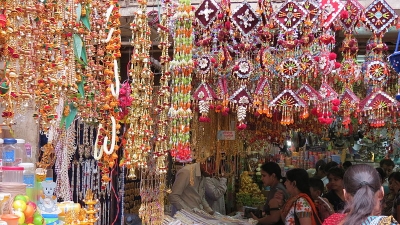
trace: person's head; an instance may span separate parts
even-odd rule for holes
[[[200,163],[200,167],[202,176],[207,177],[211,177],[215,172],[215,162],[212,157],[210,157],[205,161]]]
[[[277,163],[273,162],[266,162],[268,163],[264,163],[261,167],[261,178],[263,182],[264,186],[271,186],[277,183],[281,180],[282,176],[281,173],[281,169]]]
[[[325,170],[326,162],[324,160],[320,160],[316,162],[315,168],[316,172],[315,173],[315,177],[322,178],[326,176]]]
[[[297,168],[289,170],[286,174],[286,178],[285,185],[288,193],[292,196],[294,196],[300,193],[305,193],[311,197],[309,185],[309,179],[307,171],[303,169]]]
[[[351,166],[345,173],[344,176],[344,193],[346,204],[345,212],[347,212],[347,215],[344,221],[343,225],[349,225],[360,224],[360,221],[364,221],[368,216],[373,215],[379,215],[381,211],[381,201],[384,195],[383,187],[381,186],[380,179],[378,172],[371,166],[364,164],[359,164]]]
[[[392,191],[394,193],[398,193],[400,190],[400,172],[393,172],[389,177],[389,187],[390,191]]]
[[[311,196],[313,200],[319,199],[317,198],[320,196],[321,196],[324,190],[324,184],[322,180],[318,178],[310,178],[309,180],[310,190]]]
[[[383,170],[385,172],[386,176],[388,176],[392,173],[395,166],[394,162],[390,159],[384,159],[380,161],[380,166]]]
[[[325,167],[325,172],[328,173],[328,171],[332,168],[340,166],[339,165],[337,162],[333,161],[329,162],[328,162]]]
[[[329,185],[332,191],[341,191],[343,188],[343,177],[345,172],[342,168],[336,167],[334,167],[330,169],[327,174],[327,177],[329,181]]]
[[[383,184],[385,177],[386,179],[386,174],[383,169],[379,167],[380,168],[376,168],[377,171],[379,175],[381,180],[381,184]]]
[[[351,165],[352,167],[352,163],[349,161],[345,161],[342,165],[344,170],[347,170]]]

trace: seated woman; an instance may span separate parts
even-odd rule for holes
[[[286,176],[287,180],[285,181],[286,191],[290,194],[291,198],[287,201],[282,210],[281,218],[286,225],[312,225],[321,224],[318,214],[310,194],[310,190],[308,174],[306,170],[298,168],[287,171]]]
[[[345,203],[344,201],[343,184],[343,180],[344,170],[338,167],[333,167],[328,171],[328,175],[327,176],[329,180],[330,191],[324,195],[322,196],[325,198],[333,205],[335,213],[336,212],[341,212],[344,208]]]
[[[333,214],[324,221],[323,225],[356,225],[354,224],[370,225],[374,224],[379,225],[391,225],[398,224],[396,220],[391,216],[379,216],[381,211],[381,201],[384,195],[383,187],[381,186],[380,177],[377,171],[371,166],[364,164],[350,166],[344,175],[344,194],[346,202],[346,206],[343,214]]]
[[[262,218],[258,218],[253,215],[253,219],[257,220],[259,224],[267,224],[265,225],[274,224],[283,224],[281,220],[280,222],[281,207],[283,204],[280,197],[278,201],[278,199],[274,197],[277,192],[281,192],[284,202],[289,197],[284,186],[281,182],[282,177],[281,174],[281,170],[278,164],[273,162],[267,162],[261,166],[261,178],[265,187],[270,187],[270,191],[268,194],[264,208],[265,216]]]

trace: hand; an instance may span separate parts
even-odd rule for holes
[[[260,219],[259,218],[255,216],[251,211],[250,213],[252,217],[252,219],[256,220]]]
[[[210,211],[208,212],[210,215],[214,215],[214,211]]]
[[[201,212],[201,210],[197,208],[193,208],[193,212],[198,212],[196,213]]]

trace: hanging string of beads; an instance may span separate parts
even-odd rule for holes
[[[169,112],[172,126],[170,126],[170,147],[172,156],[179,162],[187,162],[191,161],[190,133],[190,121],[192,117],[191,104],[191,97],[190,95],[192,87],[191,85],[193,68],[194,66],[192,58],[193,40],[193,29],[192,24],[194,17],[190,0],[180,0],[176,14],[174,15],[175,25],[174,54],[174,59],[171,63],[172,80],[171,87],[173,91],[171,105]]]

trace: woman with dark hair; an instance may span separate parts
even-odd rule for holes
[[[343,182],[344,170],[338,167],[332,167],[328,172],[328,176],[327,174],[329,181],[330,191],[324,195],[322,196],[325,198],[333,205],[335,212],[343,211],[345,203],[344,201]]]
[[[286,173],[286,178],[285,185],[287,190],[291,197],[286,203],[282,211],[281,216],[286,225],[314,225],[321,224],[318,214],[310,194],[309,178],[306,170],[298,168],[290,170]]]
[[[389,225],[398,224],[396,220],[391,216],[390,217],[384,216],[379,216],[381,211],[381,201],[383,198],[384,193],[380,181],[380,177],[377,171],[371,166],[364,164],[356,164],[347,169],[344,175],[344,195],[347,203],[343,214],[334,214],[325,220],[323,224],[328,225],[354,225],[359,224],[366,225],[370,225],[374,224],[379,225]]]
[[[267,162],[261,166],[261,178],[265,187],[270,187],[270,191],[268,194],[264,208],[265,216],[262,218],[258,218],[253,215],[253,219],[257,220],[259,224],[280,224],[282,223],[280,219],[281,209],[282,204],[280,199],[273,198],[277,192],[282,193],[283,197],[283,201],[287,201],[288,195],[284,186],[281,182],[282,177],[281,174],[281,170],[278,164],[274,162]]]

